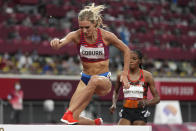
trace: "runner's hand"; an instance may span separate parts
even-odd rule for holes
[[[138,107],[141,108],[146,108],[144,107],[148,106],[149,103],[148,100],[139,100],[138,103]]]
[[[120,78],[120,82],[122,82],[124,86],[125,89],[127,89],[131,86],[130,85],[128,81],[128,80],[127,76],[128,78],[127,73],[123,72],[122,71]]]
[[[113,104],[109,109],[110,113],[113,114],[115,112],[116,108],[116,104]]]
[[[60,40],[61,39],[55,38],[54,39],[50,41],[50,43],[51,47],[55,49],[59,49],[60,47],[59,48]]]

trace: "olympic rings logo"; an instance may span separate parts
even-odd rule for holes
[[[64,82],[54,82],[52,85],[52,91],[58,96],[66,96],[71,92],[72,88],[72,87],[71,83],[67,82],[66,83]]]

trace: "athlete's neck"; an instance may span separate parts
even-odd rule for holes
[[[134,68],[136,69],[131,69],[129,70],[130,74],[139,74],[140,70],[140,68]]]
[[[96,41],[97,39],[97,28],[95,28],[92,33],[92,35],[86,37],[86,39],[88,39],[92,41]]]

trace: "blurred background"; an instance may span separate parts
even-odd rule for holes
[[[174,101],[178,103],[180,108],[175,107],[169,108],[164,108],[163,115],[165,111],[170,112],[175,116],[174,110],[179,111],[181,118],[180,122],[174,120],[173,123],[156,123],[155,118],[156,107],[150,107],[151,116],[148,123],[153,126],[153,130],[187,130],[196,130],[196,58],[196,0],[93,0],[95,1],[86,0],[0,0],[0,96],[1,100],[0,105],[0,123],[8,124],[13,123],[25,124],[42,123],[58,123],[66,108],[80,78],[80,73],[82,70],[79,58],[75,46],[71,43],[57,51],[52,49],[49,44],[50,40],[55,37],[62,38],[69,32],[78,29],[77,16],[83,5],[93,2],[106,5],[107,9],[103,13],[103,18],[108,30],[116,34],[131,49],[137,49],[141,50],[144,56],[143,61],[143,67],[152,73],[155,79],[156,86],[161,96],[161,101]],[[122,93],[120,97],[117,110],[115,114],[111,115],[108,110],[111,105],[111,93],[104,97],[95,96],[83,115],[86,115],[92,118],[103,117],[104,122],[108,124],[116,124],[119,119],[118,113],[122,105]],[[110,69],[112,73],[112,80],[115,84],[116,75],[122,68],[122,55],[115,47],[110,47]]]

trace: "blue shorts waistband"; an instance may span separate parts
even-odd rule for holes
[[[82,72],[81,73],[81,80],[87,85],[92,75],[88,75]],[[100,76],[104,76],[110,78],[111,76],[111,72],[104,72],[106,73],[98,74]]]

